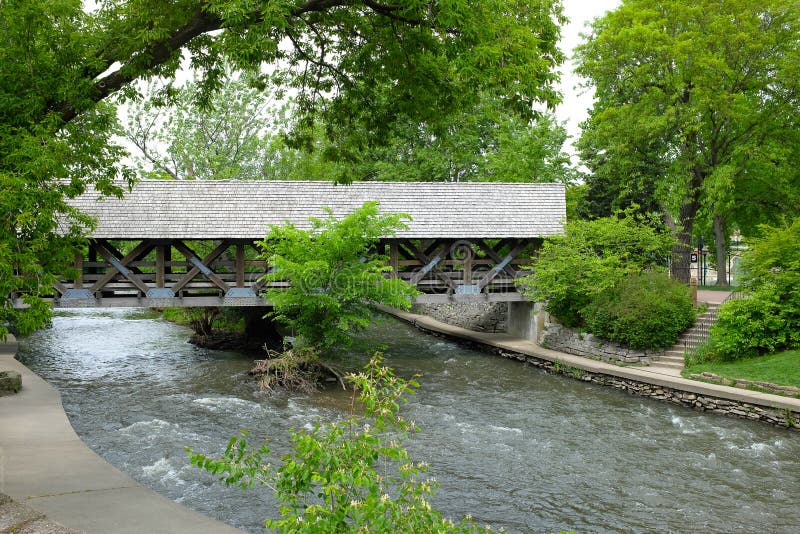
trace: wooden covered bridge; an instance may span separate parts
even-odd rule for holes
[[[561,184],[499,183],[404,183],[360,182],[345,186],[321,181],[272,182],[268,181],[141,181],[123,199],[99,197],[92,191],[70,202],[98,222],[91,234],[87,253],[76,258],[75,275],[56,284],[55,307],[264,306],[262,277],[271,267],[258,257],[255,242],[262,240],[271,226],[289,222],[300,228],[310,228],[309,217],[325,217],[322,206],[329,207],[338,219],[369,201],[379,200],[382,212],[402,212],[411,216],[407,229],[379,242],[378,251],[390,257],[391,275],[409,281],[423,293],[417,301],[427,303],[480,300],[513,302],[522,299],[514,284],[543,238],[562,232],[565,215],[565,191]]]

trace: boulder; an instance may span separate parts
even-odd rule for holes
[[[0,396],[19,392],[22,386],[22,381],[20,373],[16,371],[0,371]]]

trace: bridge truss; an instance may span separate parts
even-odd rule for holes
[[[85,253],[76,257],[73,272],[54,286],[53,304],[57,307],[110,307],[265,306],[269,305],[262,295],[265,289],[287,287],[286,281],[264,282],[263,277],[271,269],[265,260],[260,259],[256,241],[236,239],[210,240],[163,239],[117,240],[92,238]],[[405,280],[421,290],[417,303],[434,303],[482,301],[524,301],[514,282],[528,271],[524,269],[541,243],[539,238],[508,238],[499,239],[383,239],[374,251],[386,257],[392,269],[387,275]]]

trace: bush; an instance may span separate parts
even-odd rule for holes
[[[408,310],[419,291],[405,281],[384,276],[391,268],[385,255],[373,253],[381,237],[393,236],[397,230],[406,228],[403,220],[409,217],[403,214],[380,213],[378,202],[368,202],[341,219],[336,219],[330,209],[325,208],[327,215],[325,219],[310,218],[311,230],[305,230],[288,223],[281,226],[273,226],[264,240],[258,243],[262,250],[261,259],[266,259],[273,270],[262,278],[268,282],[285,281],[290,283],[288,288],[270,288],[263,294],[273,305],[272,319],[289,328],[296,337],[296,345],[308,345],[325,351],[335,346],[346,346],[352,343],[354,333],[365,328],[371,321],[370,305],[377,303]]]
[[[712,346],[719,359],[724,361],[760,355],[798,346],[798,329],[800,325],[796,317],[792,321],[780,303],[780,294],[776,286],[764,286],[747,298],[733,300],[724,304],[719,310],[717,323],[711,328]]]
[[[585,324],[581,312],[597,296],[611,290],[627,276],[649,270],[665,267],[674,241],[671,236],[659,233],[644,221],[629,212],[621,212],[614,216],[588,221],[571,221],[565,227],[565,235],[548,238],[534,262],[534,274],[520,279],[520,291],[534,301],[546,302],[546,310],[567,326],[580,326]]]
[[[742,260],[743,282],[751,294],[748,298],[728,301],[718,311],[718,322],[711,328],[711,340],[708,357],[721,360],[732,360],[785,350],[800,348],[800,247],[796,246],[800,238],[800,218],[790,226],[782,229],[762,227],[763,237],[752,241]]]
[[[588,329],[599,337],[614,341],[636,349],[655,349],[673,345],[677,340],[680,333],[691,325],[695,319],[695,313],[688,287],[678,281],[672,280],[664,273],[656,272],[648,272],[630,275],[613,288],[599,295],[581,311]]]

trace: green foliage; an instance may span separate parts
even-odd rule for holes
[[[387,265],[388,257],[375,251],[380,237],[391,237],[398,230],[404,228],[405,215],[380,213],[378,202],[368,202],[352,213],[338,220],[330,210],[326,219],[310,218],[311,230],[300,229],[289,223],[283,226],[273,226],[266,238],[258,244],[263,251],[262,257],[267,260],[273,271],[264,276],[267,281],[288,281],[289,288],[269,288],[264,295],[274,306],[273,318],[291,329],[301,342],[323,349],[352,343],[352,334],[370,324],[370,303],[380,303],[407,310],[417,293],[416,289],[402,280],[384,276],[391,268]]]
[[[565,227],[565,235],[551,238],[546,241],[535,261],[534,273],[520,280],[522,292],[535,301],[546,301],[546,310],[570,327],[583,324],[582,310],[597,297],[614,288],[627,277],[648,270],[662,268],[666,264],[673,241],[669,235],[659,233],[639,219],[628,212],[614,217],[609,217],[588,221],[568,221]]]
[[[787,228],[762,227],[763,237],[752,241],[741,262],[743,283],[749,292],[748,298],[731,300],[719,308],[717,323],[711,328],[711,346],[708,357],[729,360],[800,347],[800,250],[797,245],[800,239],[800,218]]]
[[[265,445],[254,451],[249,450],[245,434],[231,439],[223,456],[216,459],[189,451],[192,464],[217,476],[227,484],[246,488],[258,483],[272,488],[281,504],[281,519],[266,519],[266,527],[282,533],[391,532],[403,533],[438,532],[491,532],[490,528],[480,529],[467,520],[455,525],[430,506],[429,501],[437,486],[436,480],[422,478],[427,469],[426,464],[413,461],[402,444],[409,434],[419,429],[400,415],[400,408],[419,385],[415,379],[407,381],[396,376],[382,364],[381,354],[376,354],[363,372],[348,376],[360,404],[357,408],[354,397],[350,416],[342,421],[316,424],[311,430],[292,431],[293,451],[281,459],[281,465],[276,469],[268,463],[269,448]]]
[[[567,136],[565,129],[550,116],[544,114],[531,122],[503,109],[503,99],[482,94],[481,100],[474,106],[467,108],[452,116],[448,125],[428,124],[409,119],[397,123],[386,140],[385,146],[378,146],[365,151],[360,161],[349,166],[346,171],[352,178],[388,181],[454,181],[554,182],[571,183],[575,177],[568,155],[563,149]]]
[[[139,173],[150,178],[195,179],[263,179],[272,171],[275,121],[286,114],[269,95],[250,86],[245,78],[230,80],[202,106],[197,102],[201,95],[201,89],[196,82],[188,82],[178,89],[152,84],[148,86],[145,98],[133,104],[127,113],[128,119],[121,133],[138,149],[134,154]]]
[[[655,349],[670,346],[676,343],[680,333],[693,324],[696,317],[689,289],[686,285],[671,279],[663,272],[645,272],[628,276],[613,288],[597,296],[581,313],[589,330],[598,336],[637,349]]]
[[[601,215],[634,201],[648,209],[657,208],[668,213],[677,226],[682,247],[673,272],[688,281],[688,257],[696,220],[709,229],[714,225],[718,266],[724,269],[726,240],[734,226],[748,232],[759,223],[779,220],[787,210],[795,216],[800,197],[798,166],[800,106],[796,97],[800,83],[796,66],[800,61],[800,11],[795,0],[731,1],[624,0],[619,7],[593,22],[588,40],[576,50],[578,70],[595,87],[595,103],[578,142],[583,161],[593,171],[587,180],[590,191],[588,211]]]

